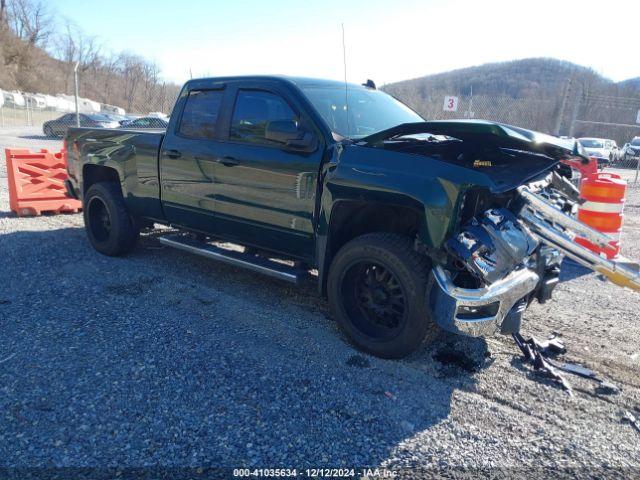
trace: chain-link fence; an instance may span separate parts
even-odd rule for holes
[[[571,125],[571,132],[577,137],[591,137],[614,140],[614,144],[604,141],[604,149],[609,155],[612,166],[627,169],[637,169],[640,165],[640,98],[624,97],[615,97],[594,94],[578,97]]]
[[[168,124],[168,117],[178,92],[178,86],[155,82],[145,82],[141,76],[140,82],[124,83],[125,91],[121,92],[123,107],[100,101],[114,96],[111,92],[89,97],[85,92],[96,92],[95,77],[85,80],[81,78],[78,83],[77,115],[75,95],[61,94],[56,95],[0,90],[0,157],[4,158],[4,147],[26,148],[36,151],[44,148],[54,151],[62,149],[62,139],[69,127],[79,126],[101,128],[134,128],[138,129],[165,128]]]
[[[56,118],[61,115],[57,110],[35,109],[27,106],[5,105],[0,105],[0,128],[11,127],[19,127],[40,126],[45,122]]]
[[[469,92],[431,92],[419,98],[402,91],[391,88],[390,93],[407,103],[425,118],[433,120],[460,119],[484,119],[566,137],[580,139],[588,153],[598,158],[598,162],[608,169],[615,169],[636,186],[640,186],[640,98],[582,94],[573,96],[566,93],[556,98],[516,98],[506,95],[473,95]]]
[[[517,126],[538,131],[547,129],[549,119],[553,114],[555,102],[551,100],[517,99],[508,96],[490,95],[453,95],[430,96],[418,105],[413,105],[424,118],[435,120],[458,119],[484,119]]]

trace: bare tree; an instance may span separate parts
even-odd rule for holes
[[[120,57],[120,72],[122,76],[124,85],[124,93],[127,111],[139,108],[135,101],[142,83],[144,82],[145,74],[143,67],[143,59],[135,55],[128,53],[123,53]]]
[[[13,31],[18,37],[32,46],[39,46],[45,44],[53,32],[54,26],[53,16],[45,3],[38,0],[9,0],[7,10],[5,13]]]
[[[75,63],[78,62],[80,67],[80,71],[84,72],[92,68],[96,68],[100,61],[100,54],[101,48],[95,37],[85,35],[77,25],[67,20],[64,30],[57,38],[55,44],[55,49],[58,58],[66,64],[65,73],[65,88],[69,91],[71,88],[71,79]]]

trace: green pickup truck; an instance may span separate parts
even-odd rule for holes
[[[565,161],[586,161],[579,145],[534,132],[485,121],[426,121],[399,101],[376,89],[372,82],[361,86],[325,80],[269,76],[192,79],[182,88],[165,131],[70,128],[64,142],[68,158],[68,194],[83,201],[87,237],[98,252],[119,256],[134,249],[141,230],[158,224],[174,226],[179,232],[159,237],[163,244],[293,282],[316,279],[320,293],[328,298],[333,315],[348,338],[361,350],[386,358],[403,358],[426,340],[433,340],[438,328],[469,335],[518,332],[526,305],[535,300],[546,302],[559,279],[560,261],[565,254],[594,269],[584,249],[573,250],[567,229],[582,230],[572,217],[578,197]],[[595,242],[609,241],[592,231],[582,233]],[[620,265],[598,265],[598,271],[615,269],[620,280]],[[623,278],[637,281],[632,272],[623,273]]]

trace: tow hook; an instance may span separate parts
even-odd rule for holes
[[[573,396],[573,389],[563,373],[571,374],[594,381],[598,383],[598,388],[602,393],[613,394],[619,393],[619,388],[615,385],[598,377],[594,371],[576,363],[560,363],[550,358],[549,355],[556,354],[563,354],[567,351],[565,346],[555,338],[544,342],[539,341],[533,337],[527,340],[519,333],[511,333],[516,344],[522,352],[526,360],[532,363],[535,371],[541,371],[560,384],[565,391],[571,396]]]

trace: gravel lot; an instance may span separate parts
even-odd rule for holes
[[[625,409],[640,417],[640,296],[608,284],[576,267],[566,269],[554,300],[544,305],[533,304],[525,316],[524,334],[545,338],[557,331],[570,349],[566,359],[582,362],[622,388],[620,395],[599,394],[593,382],[571,377],[577,395],[571,397],[522,362],[511,338],[469,339],[442,334],[439,342],[402,361],[385,361],[357,352],[345,342],[313,287],[298,288],[160,246],[154,236],[144,236],[136,252],[124,258],[107,258],[96,253],[85,238],[81,214],[18,219],[9,211],[4,150],[0,167],[0,382],[0,466],[195,466],[208,465],[282,467],[371,466],[437,468],[453,467],[570,468],[599,477],[605,468],[629,468],[626,476],[640,475],[640,433],[622,419]],[[625,255],[640,259],[640,187],[631,188],[626,210]],[[41,139],[37,129],[0,130],[0,146],[56,147],[59,143]]]

